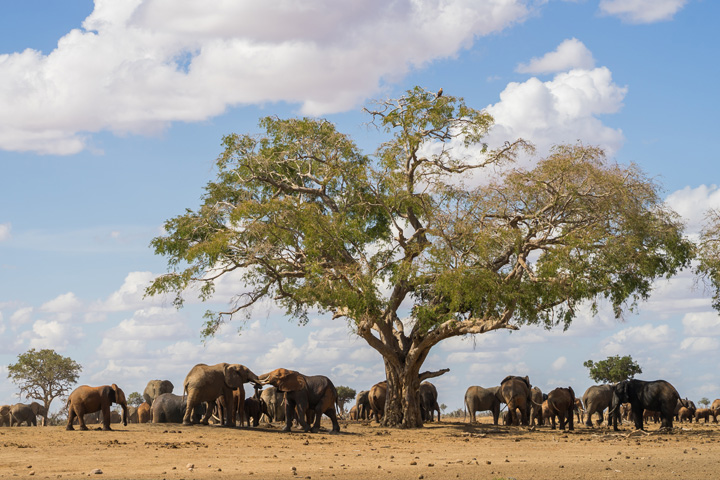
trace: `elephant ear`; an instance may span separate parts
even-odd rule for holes
[[[238,368],[238,365],[224,364],[223,370],[224,378],[226,385],[233,389],[237,389],[243,387],[243,379],[241,373]]]
[[[278,390],[282,392],[289,392],[301,390],[306,387],[306,381],[304,376],[298,372],[281,368],[272,372],[269,376],[270,383],[277,387]]]

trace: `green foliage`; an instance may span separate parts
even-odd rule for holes
[[[711,403],[709,399],[707,397],[703,397],[697,402],[701,405],[707,408],[710,404]]]
[[[338,403],[344,412],[345,407],[344,407],[346,403],[355,399],[357,392],[353,389],[349,387],[345,386],[339,386],[336,388],[338,396]]]
[[[695,267],[695,271],[705,282],[712,292],[712,305],[715,310],[720,311],[720,211],[714,210],[710,210],[706,215],[704,227],[701,232],[698,250],[698,261]]]
[[[590,378],[599,383],[615,383],[634,378],[635,375],[642,373],[641,367],[634,361],[630,355],[621,357],[618,355],[596,362],[589,360],[582,364],[589,369],[589,374]]]
[[[20,387],[20,395],[43,402],[46,409],[48,410],[53,399],[67,394],[72,386],[76,383],[82,368],[79,364],[70,358],[61,356],[51,349],[44,349],[37,351],[34,348],[18,356],[17,363],[8,365],[8,376],[14,383]]]
[[[140,405],[145,401],[142,395],[138,392],[131,392],[126,398],[127,405],[130,406],[134,406],[136,407]]]

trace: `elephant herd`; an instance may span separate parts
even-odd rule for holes
[[[116,384],[97,387],[84,385],[75,389],[68,398],[68,415],[67,430],[74,430],[73,423],[77,421],[81,430],[87,430],[86,422],[99,412],[102,413],[103,430],[109,430],[112,417],[110,410],[112,404],[119,404],[123,411],[122,422],[159,423],[207,424],[213,419],[224,426],[236,426],[237,421],[258,426],[261,415],[265,415],[269,421],[285,421],[284,431],[290,431],[293,422],[297,422],[305,431],[319,432],[321,418],[323,414],[329,417],[333,426],[330,433],[340,432],[336,411],[338,404],[337,390],[331,380],[323,375],[307,376],[292,370],[280,368],[259,376],[244,365],[221,363],[214,365],[197,364],[193,367],[184,379],[182,395],[173,394],[174,385],[169,380],[150,380],[143,393],[144,403],[137,407],[128,407],[124,392]],[[255,387],[255,395],[245,398],[245,383],[252,383]]]
[[[528,377],[507,376],[498,386],[486,388],[475,386],[469,387],[465,395],[465,407],[472,423],[476,422],[475,412],[488,410],[492,413],[494,425],[498,425],[501,403],[508,407],[503,419],[505,424],[542,425],[549,421],[552,429],[556,429],[556,418],[560,429],[574,430],[574,416],[588,427],[593,427],[592,418],[596,414],[598,426],[604,419],[604,411],[608,411],[607,421],[618,431],[618,421],[626,420],[634,423],[636,429],[643,429],[646,421],[651,418],[662,423],[660,428],[671,429],[673,419],[680,421],[705,419],[706,424],[711,416],[716,423],[720,408],[720,399],[715,400],[710,409],[696,409],[693,402],[681,398],[676,389],[665,380],[645,381],[634,379],[623,381],[613,385],[595,385],[588,388],[581,399],[576,397],[572,387],[558,387],[544,395],[538,387],[532,387]]]
[[[364,420],[375,419],[378,423],[384,415],[385,405],[387,393],[387,382],[383,381],[374,385],[368,390],[364,390],[359,392],[356,397],[356,403],[351,408],[348,415],[351,420]],[[438,393],[436,387],[431,383],[426,381],[419,384],[419,401],[421,416],[423,422],[434,421],[435,417],[435,412],[437,412],[437,421],[440,422],[440,408],[438,402]]]

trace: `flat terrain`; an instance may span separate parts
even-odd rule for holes
[[[113,425],[114,431],[67,431],[62,427],[42,427],[0,428],[0,478],[67,479],[92,477],[106,479],[332,479],[518,479],[717,479],[720,475],[720,427],[716,424],[677,424],[673,433],[657,434],[657,425],[649,425],[647,435],[625,424],[622,431],[615,433],[603,426],[593,429],[581,426],[574,432],[551,431],[548,426],[536,428],[493,426],[488,423],[473,425],[449,419],[417,430],[397,430],[380,427],[373,423],[341,422],[342,433],[338,435],[294,433],[281,433],[277,425],[233,429],[211,426],[186,427],[175,424]],[[103,473],[92,473],[97,468]]]

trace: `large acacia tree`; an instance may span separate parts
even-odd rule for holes
[[[219,326],[263,299],[272,299],[303,324],[311,311],[320,311],[346,318],[351,328],[383,356],[388,389],[384,425],[414,427],[422,425],[417,394],[420,380],[443,372],[419,372],[432,347],[446,338],[534,324],[569,327],[581,303],[607,299],[617,315],[649,294],[654,277],[672,274],[688,263],[692,250],[675,215],[660,201],[657,185],[634,166],[619,166],[606,161],[601,149],[579,145],[560,146],[530,170],[506,168],[522,150],[533,151],[525,141],[514,140],[493,151],[482,142],[493,121],[487,113],[468,107],[460,97],[438,96],[417,87],[398,99],[381,101],[366,110],[372,123],[388,135],[373,154],[364,154],[349,137],[324,120],[263,118],[260,135],[227,135],[217,165],[217,179],[209,183],[200,206],[166,222],[166,234],[152,240],[156,253],[167,257],[170,271],[154,280],[147,294],[173,293],[179,306],[188,287],[199,286],[202,299],[211,297],[216,279],[231,272],[240,272],[244,279],[235,302],[227,311],[209,312],[203,335],[213,335]],[[505,164],[504,172],[471,188],[465,183],[478,169]]]

